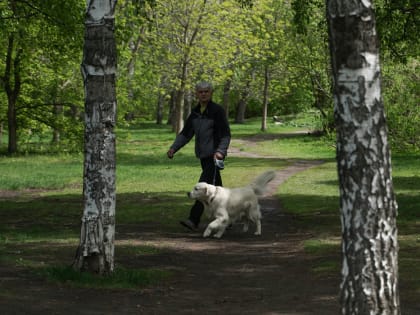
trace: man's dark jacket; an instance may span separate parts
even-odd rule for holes
[[[184,127],[180,133],[177,136],[171,147],[176,152],[190,141],[195,134],[195,153],[197,157],[201,159],[210,157],[214,155],[214,153],[219,152],[226,156],[231,137],[230,128],[223,108],[219,105],[211,101],[210,101],[202,114],[200,111],[200,103],[195,107],[187,119]]]

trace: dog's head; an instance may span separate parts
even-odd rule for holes
[[[205,201],[209,198],[210,194],[210,185],[204,182],[199,182],[201,183],[198,183],[193,187],[192,191],[188,192],[187,194],[189,198],[202,201]]]

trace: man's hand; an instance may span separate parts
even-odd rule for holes
[[[217,151],[214,155],[214,159],[222,160],[224,159],[224,155],[222,153],[218,152]]]
[[[167,154],[168,158],[172,159],[175,153],[174,149],[169,149],[167,152]]]

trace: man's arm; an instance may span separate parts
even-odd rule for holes
[[[192,121],[192,115],[191,113],[189,117],[188,117],[184,127],[181,132],[177,135],[173,143],[170,147],[170,148],[167,152],[167,156],[171,159],[173,158],[174,154],[191,140],[194,135],[194,131]]]

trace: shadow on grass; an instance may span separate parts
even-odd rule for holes
[[[300,228],[315,231],[318,233],[327,233],[332,232],[337,233],[337,229],[341,224],[340,219],[339,196],[322,196],[306,195],[280,194],[280,200],[283,206],[283,210],[286,213],[295,217],[295,222]],[[399,207],[397,223],[400,229],[400,234],[412,234],[418,232],[418,227],[420,216],[417,205],[420,205],[420,195],[410,194],[397,194],[396,198]],[[327,184],[333,185],[333,181]],[[292,212],[288,209],[294,209]]]
[[[419,176],[401,177],[397,176],[393,176],[394,188],[397,190],[411,190],[416,191],[420,193],[420,178]]]
[[[77,194],[71,195],[39,196],[25,197],[25,199],[14,198],[0,201],[0,240],[5,241],[9,239],[14,239],[22,241],[29,241],[33,239],[49,239],[78,236],[83,209],[83,203],[82,196]],[[180,191],[165,194],[159,193],[122,193],[117,195],[116,216],[117,224],[137,224],[147,222],[157,222],[159,226],[170,228],[178,224],[179,218],[185,218],[193,202],[186,197],[186,192]]]

